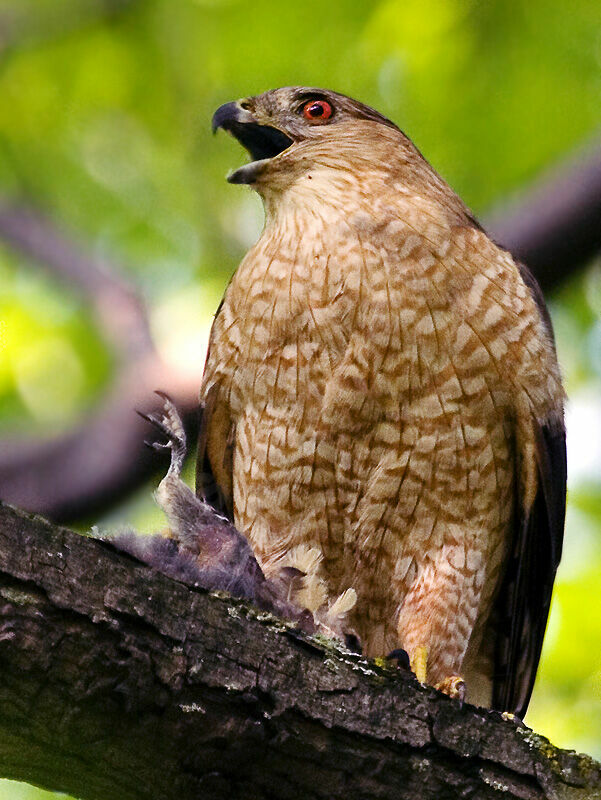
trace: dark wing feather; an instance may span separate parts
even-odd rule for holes
[[[538,490],[531,508],[525,508],[519,492],[517,497],[513,544],[503,584],[496,605],[498,623],[493,680],[493,707],[502,711],[511,711],[521,718],[525,715],[533,688],[547,622],[553,585],[562,550],[567,477],[565,431],[562,420],[554,420],[541,425],[536,424],[538,481]]]
[[[199,411],[200,416],[196,472],[196,495],[210,505],[218,512],[233,522],[233,499],[231,495],[234,437],[228,414],[219,398],[220,387],[214,383],[201,399]],[[220,464],[213,465],[209,457],[210,439],[214,442],[216,438],[220,443]],[[208,362],[214,328],[211,333],[207,355]],[[222,300],[215,314],[216,319],[221,310],[224,301]],[[222,475],[221,485],[215,475],[216,471]]]

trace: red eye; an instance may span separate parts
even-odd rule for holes
[[[313,100],[306,103],[303,108],[303,115],[305,119],[314,122],[323,122],[327,120],[332,116],[333,110],[331,105],[327,101],[321,100]]]

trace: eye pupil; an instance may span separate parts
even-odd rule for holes
[[[331,104],[324,100],[320,100],[307,102],[303,108],[303,116],[308,120],[314,120],[320,122],[327,120],[332,116],[333,110]]]

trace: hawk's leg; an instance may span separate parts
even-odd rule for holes
[[[466,686],[462,676],[465,654],[473,632],[482,595],[483,571],[468,569],[468,558],[462,554],[466,551],[476,565],[478,552],[466,535],[466,540],[444,545],[440,550],[423,560],[404,598],[397,622],[398,642],[409,654],[411,667],[420,682],[434,686],[448,695],[460,699],[465,698]]]
[[[410,665],[419,682],[425,684],[427,679],[427,666],[428,648],[421,646],[415,648],[410,658]]]
[[[453,698],[458,699],[462,702],[464,701],[466,692],[464,679],[458,675],[451,675],[436,683],[433,687]],[[428,647],[420,646],[415,648],[411,656],[410,662],[411,668],[418,680],[423,684],[427,684],[427,673]]]

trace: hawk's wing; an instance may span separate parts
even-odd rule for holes
[[[512,547],[504,580],[495,610],[498,625],[494,659],[493,688],[493,708],[503,711],[511,711],[521,718],[525,715],[532,691],[541,651],[549,610],[554,579],[561,555],[565,515],[567,470],[565,428],[560,417],[541,424],[533,420],[536,439],[538,487],[534,501],[530,508],[526,508],[518,487]],[[538,284],[525,268],[521,267],[522,277],[532,292],[551,336],[550,320]],[[521,474],[518,463],[515,475]]]
[[[227,404],[220,394],[220,385],[218,381],[209,384],[201,398],[199,412],[200,416],[196,472],[196,495],[212,506],[215,510],[233,522],[233,467],[234,431]],[[215,321],[214,321],[209,340],[209,346],[205,364],[209,364]],[[223,299],[214,315],[216,320],[223,306]]]
[[[200,416],[198,449],[196,471],[196,495],[210,505],[218,512],[233,522],[232,472],[234,441],[233,430],[229,417],[229,413],[219,398],[219,386],[215,383],[207,392],[200,405]]]

